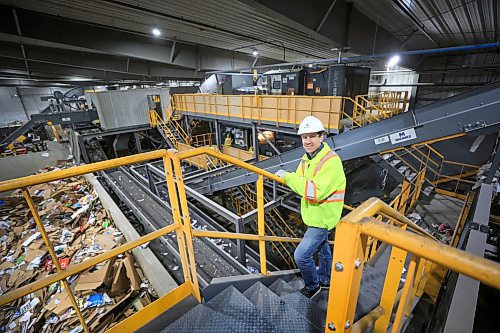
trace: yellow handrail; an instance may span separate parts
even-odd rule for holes
[[[170,138],[177,149],[179,148],[177,140],[173,132],[169,128],[167,124],[168,123],[172,124],[177,132],[183,140],[181,143],[188,144],[189,142],[189,137],[182,127],[172,116],[173,112],[169,107],[166,111],[166,117],[168,119],[164,122],[160,115],[154,110],[148,110],[150,126],[154,127],[158,127],[159,130],[164,132],[167,137]]]
[[[422,168],[426,168],[433,173],[434,177],[426,177],[426,180],[432,185],[436,187],[436,191],[442,194],[463,199],[466,196],[458,193],[460,183],[470,184],[470,185],[475,183],[474,181],[465,179],[464,178],[476,175],[479,169],[479,166],[458,162],[445,160],[444,155],[431,146],[432,143],[455,138],[462,136],[462,134],[446,137],[440,138],[417,144],[411,146],[412,149],[421,155],[418,156],[406,147],[401,147],[385,151],[378,154],[381,156],[388,153],[392,153],[403,163],[415,172],[419,172]],[[442,167],[447,164],[461,167],[460,173],[453,175],[447,175],[442,173]],[[413,157],[413,159],[419,162],[419,167],[413,166],[409,161],[405,160],[405,154],[399,154],[400,151],[404,151]],[[457,181],[454,189],[449,191],[437,186],[439,185],[453,181]],[[469,171],[465,171],[464,168],[473,169]],[[421,149],[427,149],[426,153]],[[433,167],[428,164],[433,164]]]
[[[162,150],[85,165],[7,181],[0,182],[0,192],[8,191],[66,178],[134,163],[144,162],[151,159],[163,158],[173,219],[173,224],[76,265],[72,265],[64,270],[0,296],[0,306],[68,277],[79,273],[110,258],[175,230],[178,234],[180,256],[186,283],[154,302],[147,309],[134,314],[106,332],[118,333],[124,330],[135,330],[190,294],[201,302],[197,277],[192,238],[198,236],[239,239],[250,239],[258,241],[262,274],[267,274],[266,261],[265,242],[272,241],[299,242],[297,238],[275,237],[265,235],[263,182],[264,176],[283,185],[285,180],[271,173],[239,160],[208,148],[197,148],[182,152]],[[402,271],[401,266],[405,260],[407,252],[413,254],[410,272],[407,277],[394,323],[400,323],[406,311],[403,311],[417,291],[422,289],[431,262],[468,276],[500,290],[500,264],[491,261],[439,243],[431,239],[428,234],[403,215],[378,199],[373,198],[366,201],[343,218],[336,228],[331,283],[337,287],[330,289],[327,322],[329,327],[334,326],[337,332],[343,332],[353,324],[354,314],[364,262],[365,240],[368,235],[393,247],[379,312],[367,316],[372,323],[375,319],[375,331],[386,331],[397,296],[397,290]],[[205,154],[258,174],[257,191],[258,235],[237,234],[192,230],[180,164],[181,160]],[[381,223],[372,217],[380,214],[414,229],[417,233],[411,233],[399,228]],[[83,329],[88,332],[85,322],[81,322]],[[386,283],[394,280],[398,283]],[[43,227],[39,232],[44,233]]]
[[[440,243],[429,238],[414,234],[387,224],[383,224],[372,217],[381,213],[400,221],[403,216],[379,199],[371,198],[343,218],[336,228],[331,283],[337,287],[330,289],[326,325],[338,332],[344,332],[351,327],[354,317],[364,263],[364,256],[366,237],[370,236],[393,246],[380,305],[385,313],[380,315],[375,323],[374,332],[386,332],[390,320],[401,275],[401,266],[405,261],[406,253],[411,253],[413,262],[407,275],[405,284],[394,322],[399,324],[407,312],[402,310],[408,307],[409,302],[420,288],[410,288],[412,284],[416,286],[424,283],[430,262],[436,263],[451,270],[471,277],[495,288],[500,289],[500,264],[465,252]],[[416,263],[420,259],[419,269],[415,270]],[[394,331],[398,332],[400,328],[395,326]],[[394,281],[388,285],[387,281]]]
[[[189,143],[189,136],[185,131],[179,122],[173,117],[174,111],[171,107],[167,107],[169,108],[166,108],[166,112],[168,121],[169,122],[173,125],[179,134],[184,140],[184,143]]]
[[[211,133],[203,133],[205,134],[201,134],[193,136],[192,137],[192,145],[196,147],[197,146],[209,146],[213,145],[213,138],[215,134]]]

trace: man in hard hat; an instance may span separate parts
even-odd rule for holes
[[[329,288],[332,263],[331,247],[328,243],[328,237],[330,232],[340,220],[343,207],[346,180],[341,160],[337,154],[324,142],[325,132],[324,126],[318,118],[308,115],[301,123],[297,134],[301,136],[303,146],[306,152],[295,172],[287,172],[280,169],[276,174],[284,179],[287,185],[296,193],[301,196],[301,212],[302,218],[307,227],[306,233],[294,253],[294,258],[306,285],[300,292],[310,299],[318,294],[322,288]],[[313,256],[318,251],[319,268],[317,271]]]

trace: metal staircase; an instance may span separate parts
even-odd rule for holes
[[[342,112],[343,122],[344,126],[350,130],[357,128],[392,117],[405,112],[409,100],[407,91],[390,91],[386,92],[382,92],[365,95],[357,95],[354,99],[346,97],[346,103],[352,103],[352,115],[351,115],[344,111]]]
[[[189,144],[189,136],[184,130],[179,122],[182,117],[178,114],[173,112],[173,111],[170,107],[166,109],[166,120],[164,121],[157,111],[153,110],[149,110],[149,122],[152,127],[156,127],[169,146],[172,148],[179,149],[180,144]]]
[[[479,170],[478,166],[446,160],[446,156],[433,148],[430,143],[421,143],[407,147],[403,147],[384,152],[380,157],[391,167],[395,169],[401,174],[403,178],[412,181],[417,174],[424,168],[427,170],[425,177],[425,181],[426,185],[422,192],[424,198],[430,201],[435,193],[439,193],[460,198],[466,195],[459,193],[470,190],[475,181],[466,178],[476,176]],[[458,174],[447,174],[444,167],[448,165],[453,165],[459,171]],[[443,188],[443,184],[449,184],[453,182],[452,189],[447,188]]]
[[[196,305],[182,316],[177,318],[161,331],[162,333],[175,332],[276,332],[325,332],[329,289],[322,289],[320,293],[312,299],[307,298],[299,292],[304,286],[303,279],[296,277],[285,276],[271,281],[264,279],[245,286],[241,284],[230,285],[213,297],[207,293],[203,303]],[[364,266],[354,319],[355,323],[372,311],[376,312],[381,300],[387,266],[390,260],[391,246],[382,245],[378,254]],[[404,267],[408,267],[411,257],[405,259]],[[400,281],[398,290],[404,286]],[[406,278],[404,273],[401,278]]]
[[[257,193],[247,185],[233,188],[229,190],[231,201],[237,214],[241,216],[257,208]],[[280,213],[277,209],[273,209],[265,213],[266,220],[268,223],[266,225],[266,231],[269,235],[281,237],[289,237],[298,238],[297,234],[292,230],[288,224],[282,217]],[[285,242],[270,242],[268,248],[272,254],[278,256],[291,268],[295,268],[296,265],[293,259],[293,253],[296,247],[296,244]],[[257,222],[255,219],[253,222],[248,224],[253,232],[257,232]],[[268,202],[266,198],[264,198],[264,203]]]

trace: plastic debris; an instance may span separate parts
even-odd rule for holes
[[[110,215],[103,207],[97,195],[90,185],[80,176],[33,186],[29,188],[32,199],[59,261],[61,268],[65,269],[122,244],[124,240],[122,233],[116,228]],[[92,332],[102,332],[154,301],[157,297],[131,253],[125,253],[78,274],[73,275],[67,279],[87,324]],[[0,296],[55,272],[55,266],[27,205],[21,191],[16,191],[10,196],[0,197],[0,252],[2,256],[0,263]],[[57,282],[6,305],[0,312],[0,330],[7,332],[50,332],[55,333],[64,332],[79,333],[83,330],[72,308],[72,304],[62,282]],[[53,171],[59,168],[47,167],[39,172]],[[85,285],[92,287],[85,290]],[[118,310],[126,307],[126,311]]]

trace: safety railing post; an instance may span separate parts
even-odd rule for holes
[[[366,250],[367,237],[359,233],[359,224],[346,221],[341,221],[337,226],[335,232],[335,250],[333,253],[333,257],[331,277],[331,284],[336,288],[330,288],[325,332],[344,332],[350,329],[353,324],[354,317],[359,291],[365,259],[364,251]]]
[[[180,161],[175,150],[169,150],[166,156],[163,157],[164,167],[166,177],[169,196],[174,223],[178,223],[180,227],[176,230],[179,252],[185,281],[191,285],[193,295],[201,304],[201,299],[195,262],[192,236],[192,232],[184,185],[180,165]]]
[[[265,229],[264,198],[264,179],[262,175],[259,174],[257,184],[257,198],[258,220],[258,235],[261,237],[265,236]],[[265,240],[259,240],[259,247],[260,265],[262,275],[267,275],[267,266],[266,255]]]
[[[403,318],[404,315],[406,315],[404,311],[408,302],[411,297],[410,296],[411,290],[413,286],[413,282],[416,268],[417,258],[412,257],[408,269],[406,277],[401,296],[393,323],[391,333],[397,333],[400,331]]]
[[[57,256],[47,234],[44,226],[40,219],[40,218],[32,200],[31,196],[27,188],[23,188],[22,191],[29,208],[37,226],[40,232],[51,257],[53,265],[55,266],[58,273],[62,271],[62,269]],[[88,333],[90,332],[81,313],[77,302],[74,296],[70,286],[66,279],[63,279],[62,282],[70,300],[84,331]]]
[[[393,246],[391,252],[383,289],[381,299],[380,306],[385,310],[385,314],[376,321],[373,332],[378,333],[386,332],[391,318],[393,308],[395,303],[400,281],[407,254],[407,252],[399,248]]]
[[[423,276],[425,272],[425,267],[430,264],[425,259],[421,258],[420,258],[415,274],[415,278],[413,284],[412,290],[405,308],[405,316],[409,316],[411,311],[411,308],[412,304],[417,292],[417,290],[423,278]]]

